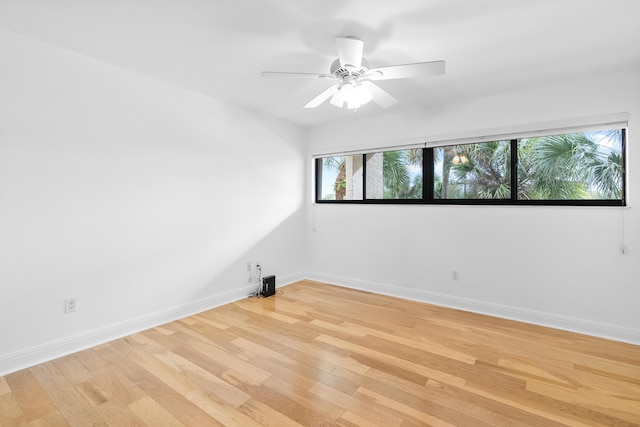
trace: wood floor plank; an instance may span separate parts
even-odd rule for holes
[[[12,391],[7,382],[6,377],[0,377],[0,395],[11,393]]]
[[[348,410],[346,410],[337,421],[339,426],[346,427],[378,427],[379,424],[368,420]]]
[[[413,409],[435,417],[442,421],[457,425],[472,425],[476,427],[490,427],[500,425],[508,425],[510,420],[505,417],[500,417],[499,408],[488,405],[492,402],[480,403],[477,396],[470,396],[460,392],[460,389],[453,387],[434,387],[435,381],[429,380],[424,387],[377,370],[373,369],[368,371],[362,382],[361,390],[369,390]]]
[[[215,360],[229,368],[242,372],[250,372],[256,377],[261,378],[265,378],[269,376],[269,373],[250,363],[247,361],[256,356],[253,354],[247,354],[244,352],[240,352],[238,347],[230,345],[225,349],[219,348],[218,346],[201,343],[193,343],[192,347],[194,350]]]
[[[246,414],[262,426],[269,427],[299,427],[301,424],[289,418],[277,410],[255,399],[250,399],[237,408],[239,410]]]
[[[439,381],[459,386],[464,385],[465,380],[449,373],[435,370],[409,360],[404,359],[384,353],[379,353],[373,352],[365,346],[346,341],[342,339],[326,335],[318,337],[320,341],[334,345],[338,347],[347,348],[359,354],[363,357],[370,357],[374,360],[386,364],[391,367],[396,367],[398,371],[402,370],[406,372],[411,372],[417,376],[421,376],[425,378],[433,378]]]
[[[395,400],[379,394],[366,388],[362,387],[358,391],[355,396],[356,398],[369,407],[375,407],[382,411],[389,414],[393,414],[397,416],[401,419],[415,420],[417,424],[428,425],[432,425],[435,427],[455,427],[454,425],[436,415],[429,414],[429,411],[421,410],[408,406]]]
[[[140,388],[113,365],[107,365],[92,371],[93,375],[100,380],[101,384],[116,398],[125,405],[127,405],[145,397],[145,393]]]
[[[56,359],[52,362],[54,365],[67,380],[74,385],[77,384],[93,380],[94,378],[90,371],[84,367],[84,365],[75,358],[70,357]]]
[[[27,421],[31,421],[43,417],[52,412],[58,411],[54,403],[30,370],[25,369],[6,376],[6,382],[26,417]]]
[[[162,361],[172,369],[179,373],[190,382],[192,388],[186,394],[194,389],[199,390],[216,390],[220,395],[223,401],[229,405],[236,407],[249,400],[251,396],[243,392],[216,375],[212,374],[187,360],[173,353],[155,355]],[[257,383],[262,381],[258,378]]]
[[[55,411],[35,420],[30,422],[27,426],[30,427],[69,427],[70,425],[59,411]]]
[[[327,354],[321,350],[317,350],[314,346],[307,345],[307,351],[298,351],[295,349],[281,353],[272,349],[281,347],[276,343],[269,344],[269,340],[255,338],[255,341],[242,338],[233,343],[258,355],[250,361],[255,365],[259,366],[264,370],[272,373],[276,372],[280,375],[286,376],[294,374],[298,376],[297,382],[302,381],[333,383],[335,387],[349,389],[354,389],[352,385],[330,373],[337,365],[319,361],[323,354]],[[341,363],[334,357],[326,357],[336,363]]]
[[[90,348],[77,353],[73,354],[73,358],[79,362],[88,370],[92,372],[103,367],[110,366],[109,362],[100,357],[97,353],[96,348]]]
[[[390,427],[397,427],[401,426],[403,422],[403,418],[394,414],[378,405],[372,405],[356,397],[333,389],[320,383],[316,383],[310,390],[310,392],[319,396],[350,412],[351,412],[368,421],[377,425],[382,425]]]
[[[95,378],[75,385],[75,387],[79,392],[94,408],[107,402],[115,400],[113,396],[100,381]]]
[[[0,426],[14,427],[15,426],[23,426],[27,424],[27,420],[15,397],[12,393],[7,393],[0,395]]]
[[[136,378],[135,382],[144,392],[186,426],[200,426],[212,423],[212,419],[184,395],[189,392],[195,387],[181,374],[171,370],[171,368],[156,359],[151,355],[137,350],[128,343],[126,338],[112,342],[112,353],[106,356],[116,360],[119,367],[126,365],[127,376]]]
[[[151,397],[147,396],[129,405],[129,407],[135,415],[149,426],[168,427],[186,427],[175,416],[154,400]]]
[[[0,426],[209,426],[371,426],[390,427],[447,426],[490,427],[498,426],[575,427],[640,426],[640,347],[608,340],[311,281],[302,281],[282,288],[271,298],[247,298],[0,378]]]
[[[253,325],[243,325],[228,329],[238,337],[266,348],[288,358],[289,361],[294,361],[305,360],[306,363],[311,364],[317,368],[326,372],[331,372],[338,363],[346,357],[332,350],[326,351],[315,341],[300,340],[300,339],[288,336],[286,332],[279,332],[268,329],[257,327]]]
[[[42,386],[45,389],[60,412],[71,425],[76,425],[109,426],[82,396],[72,385],[69,381],[55,366],[52,361],[32,367],[31,370]]]
[[[111,426],[126,427],[145,427],[146,423],[139,418],[130,408],[115,398],[114,400],[110,400],[95,406],[95,408],[102,418],[108,421]]]
[[[573,405],[583,407],[602,414],[602,417],[609,417],[612,425],[616,423],[626,422],[640,426],[640,415],[634,413],[640,404],[640,399],[626,396],[625,395],[615,396],[606,395],[588,388],[568,388],[553,384],[533,381],[527,384],[527,390],[542,395]]]
[[[214,391],[205,391],[201,389],[195,389],[186,394],[187,398],[210,415],[213,420],[210,425],[222,426],[239,425],[250,427],[260,427],[260,424],[249,417],[243,412],[238,410],[236,406],[223,401],[219,397]]]
[[[520,412],[528,413],[532,415],[531,419],[534,420],[533,416],[541,421],[537,421],[535,425],[546,426],[553,424],[558,425],[568,425],[578,427],[586,427],[592,424],[585,420],[584,421],[575,416],[573,412],[558,410],[558,405],[554,404],[550,404],[546,409],[540,409],[545,405],[540,405],[541,401],[551,402],[551,399],[546,399],[542,397],[539,399],[532,395],[529,399],[523,399],[521,395],[517,395],[514,393],[506,393],[488,388],[466,385],[464,389],[476,395],[501,404],[505,407],[510,408],[510,413],[513,414]]]
[[[319,422],[321,426],[326,423],[334,423],[345,410],[341,405],[313,393],[306,387],[292,384],[276,376],[272,376],[264,382],[265,386],[281,395],[289,397],[291,401],[295,402],[297,406],[296,412],[301,413],[300,409],[304,408],[305,421],[312,421],[314,425]]]
[[[241,383],[236,386],[249,394],[257,401],[275,410],[287,418],[292,420],[302,426],[332,426],[337,424],[332,420],[327,418],[327,414],[325,414],[314,405],[310,405],[303,399],[299,399],[286,388],[288,387],[270,386],[263,384],[257,386],[246,383]],[[289,387],[295,388],[295,385],[289,384]],[[282,393],[279,389],[283,389]]]

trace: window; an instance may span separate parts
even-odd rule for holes
[[[623,179],[623,163],[622,159],[623,133],[621,129],[553,135],[535,138],[525,138],[518,140],[518,199],[529,200],[595,200],[622,199]]]
[[[356,201],[360,203],[485,204],[516,204],[625,206],[625,145],[626,133],[624,128],[609,129],[544,135],[465,144],[383,151],[371,153],[319,158],[316,162],[316,202]]]
[[[317,164],[317,168],[318,172],[317,177],[317,196],[320,195],[320,200],[331,200],[335,201],[352,200],[362,200],[363,196],[363,166],[362,155],[352,155],[350,156],[337,156],[318,159]]]
[[[423,148],[404,150],[379,152],[366,155],[366,199],[413,199],[417,200],[423,198]]]
[[[511,150],[510,140],[434,148],[434,199],[511,199],[511,176],[510,172]]]

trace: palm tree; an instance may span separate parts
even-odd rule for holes
[[[442,154],[443,174],[442,172],[440,191],[440,198],[451,198],[449,182],[451,173],[451,166],[454,165],[453,160],[456,154],[457,147],[453,146],[446,146],[439,149],[435,149],[434,153],[434,161],[438,161],[440,158],[440,154]]]
[[[323,159],[323,167],[337,170],[337,175],[334,184],[334,188],[335,200],[344,200],[346,193],[346,162],[344,156],[335,156],[333,157],[327,157]]]
[[[518,145],[519,165],[519,176],[518,197],[524,199],[567,200],[621,198],[623,172],[622,165],[622,152],[616,147],[608,150],[602,145],[593,140],[586,132],[569,134],[555,135],[521,140]],[[621,130],[611,130],[603,137],[617,144],[621,144]]]
[[[422,197],[422,173],[418,174],[411,180],[410,166],[422,168],[423,156],[423,151],[420,147],[416,149],[394,151],[387,151],[383,153],[383,174],[384,178],[383,199],[414,199]]]
[[[591,165],[590,170],[595,188],[604,199],[620,199],[622,196],[622,185],[623,173],[622,152],[612,151],[604,157],[603,162]]]
[[[506,141],[496,141],[492,142],[473,144],[452,147],[454,154],[448,166],[449,172],[443,178],[443,190],[447,189],[447,197],[463,198],[508,199],[511,193],[510,176],[510,143]],[[452,185],[461,188],[456,195],[451,195],[451,189],[445,188]]]
[[[399,195],[406,192],[409,188],[410,181],[408,172],[402,151],[385,151],[383,154],[383,180],[384,186],[383,190],[384,194],[383,198],[388,199],[395,199],[399,198]]]

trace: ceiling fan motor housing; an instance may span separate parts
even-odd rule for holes
[[[344,79],[345,77],[352,76],[356,78],[363,76],[367,73],[368,69],[368,63],[363,57],[359,68],[357,68],[348,64],[342,66],[339,59],[336,59],[332,64],[330,68],[330,73],[339,79]]]

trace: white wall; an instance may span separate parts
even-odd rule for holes
[[[487,135],[494,130],[523,128],[532,124],[565,121],[622,112],[629,112],[628,155],[628,208],[356,205],[317,204],[312,206],[308,216],[309,254],[309,277],[340,284],[622,340],[640,343],[640,215],[635,205],[640,198],[640,175],[633,170],[640,162],[640,152],[635,145],[640,113],[640,83],[637,78],[639,69],[595,79],[562,83],[552,86],[449,105],[429,111],[402,112],[369,119],[347,121],[313,129],[309,135],[310,152],[317,153],[356,147],[378,146],[421,137],[436,138],[440,135]],[[621,254],[623,220],[625,225],[626,255]],[[452,270],[459,271],[459,281],[451,280]]]
[[[0,31],[0,271],[0,374],[183,315],[245,296],[255,285],[247,283],[246,260],[261,261],[264,273],[278,275],[278,285],[299,279],[304,259],[304,206],[305,130],[8,32]],[[63,300],[77,298],[77,313],[63,314]]]

